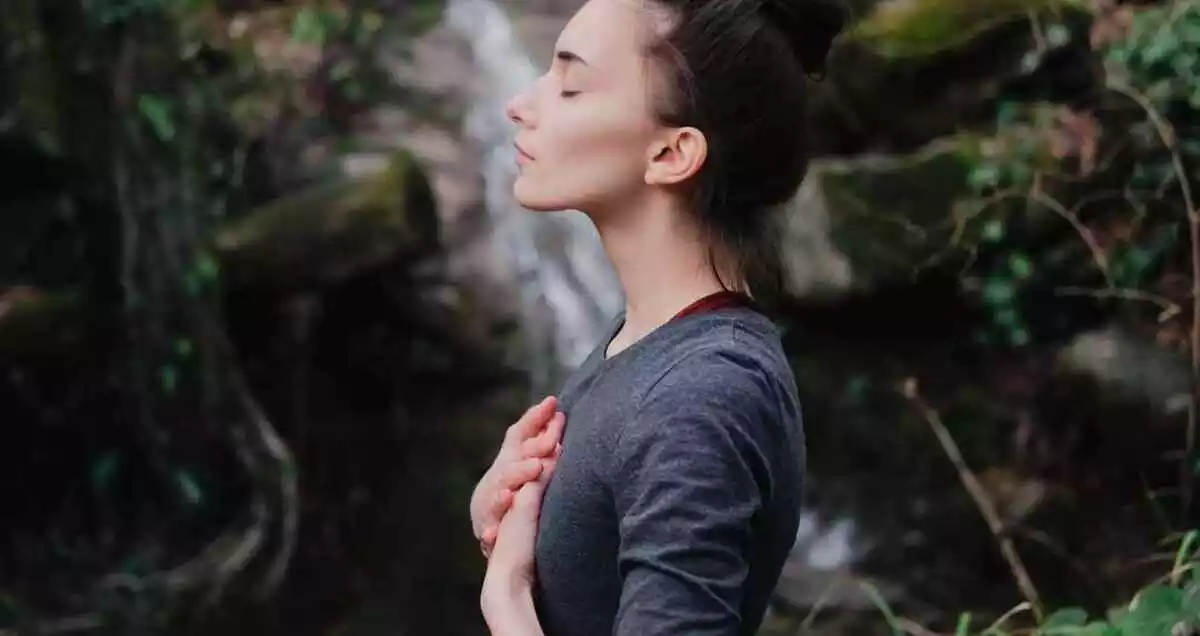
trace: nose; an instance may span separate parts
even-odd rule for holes
[[[505,109],[506,115],[508,119],[519,126],[528,126],[531,120],[528,91],[522,91],[509,100]]]

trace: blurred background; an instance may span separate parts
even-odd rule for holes
[[[484,635],[477,604],[484,563],[471,535],[466,503],[507,425],[582,359],[622,299],[591,228],[579,213],[526,214],[508,196],[514,164],[502,104],[545,67],[558,32],[580,0],[2,0],[0,17],[0,634]],[[808,119],[818,159],[787,211],[788,297],[780,319],[805,407],[811,471],[809,505],[763,634],[1032,633],[1179,636],[1200,621],[1200,590],[1192,574],[1196,513],[1200,255],[1200,0],[853,0],[854,21],[814,92]]]

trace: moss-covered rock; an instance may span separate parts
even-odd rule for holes
[[[927,56],[962,47],[979,35],[1016,19],[1026,19],[1028,15],[1084,9],[1084,4],[1078,0],[981,0],[965,2],[960,0],[891,0],[880,4],[863,19],[854,25],[850,32],[851,39],[865,44],[881,55],[888,57],[912,57]]]
[[[852,282],[862,287],[873,282],[910,277],[954,242],[959,219],[966,223],[957,201],[969,192],[970,167],[981,151],[978,139],[965,136],[940,140],[913,154],[893,156],[881,155],[814,162],[790,213],[785,251],[793,293],[819,288],[844,288]],[[828,241],[816,236],[822,225],[828,234]]]
[[[235,285],[300,287],[329,284],[346,279],[366,269],[399,258],[413,258],[433,252],[438,247],[439,223],[433,192],[424,173],[411,154],[397,153],[379,173],[356,179],[344,179],[317,185],[267,204],[220,231],[215,240],[221,259]]]
[[[1091,14],[1079,6],[1078,0],[1007,0],[960,2],[953,0],[892,0],[880,3],[858,20],[831,54],[825,81],[814,85],[810,114],[810,143],[816,155],[846,156],[870,152],[909,153],[940,137],[992,125],[1000,99],[1038,101],[1052,95],[1068,98],[1103,84],[1085,35]]]

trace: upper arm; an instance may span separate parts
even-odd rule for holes
[[[620,525],[618,564],[622,585],[620,604],[614,627],[614,634],[706,635],[738,634],[743,588],[748,572],[752,522],[761,509],[770,481],[762,446],[764,397],[749,383],[716,375],[700,381],[655,387],[632,421],[625,423],[615,454],[614,501]]]

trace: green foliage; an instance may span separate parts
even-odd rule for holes
[[[1197,207],[1194,166],[1200,165],[1200,37],[1200,2],[1185,0],[1137,9],[1128,33],[1104,40],[1096,55],[1103,63],[1103,75],[1097,78],[1100,98],[1085,108],[1044,101],[1002,99],[995,114],[995,135],[969,167],[968,183],[975,193],[965,201],[968,221],[957,251],[965,255],[964,290],[976,295],[990,317],[990,326],[977,334],[977,341],[991,345],[1023,346],[1065,331],[1073,323],[1096,311],[1114,311],[1133,320],[1157,319],[1175,300],[1134,303],[1116,297],[1135,295],[1153,298],[1164,271],[1186,248],[1187,207]],[[1041,24],[1040,45],[1026,56],[1027,73],[1046,63],[1048,52],[1069,47],[1087,47],[1090,34],[1058,20]],[[1092,33],[1112,27],[1098,14]]]
[[[1155,148],[1141,156],[1133,168],[1131,186],[1142,191],[1156,191],[1167,187],[1180,188],[1180,166],[1193,166],[1200,158],[1200,146],[1195,135],[1200,120],[1197,116],[1200,111],[1200,4],[1192,0],[1183,1],[1136,13],[1128,37],[1112,44],[1105,53],[1104,60],[1111,88],[1135,100],[1144,113],[1130,135],[1143,145]]]
[[[1079,52],[1091,89],[1084,95],[1044,94],[1001,94],[991,134],[979,144],[980,152],[964,155],[966,191],[949,211],[955,232],[943,260],[959,270],[961,287],[986,314],[988,325],[976,334],[976,341],[988,350],[1058,345],[1087,326],[1122,322],[1180,348],[1187,345],[1162,338],[1173,327],[1184,333],[1195,318],[1180,309],[1191,304],[1189,292],[1170,292],[1167,279],[1184,288],[1195,256],[1187,236],[1200,196],[1200,0],[1183,0],[1119,9],[1133,13],[1128,32],[1121,20],[1098,14],[1090,32],[1054,18],[1035,24],[1037,45],[1020,63],[1027,75],[1064,63],[1065,52]],[[1132,598],[1104,599],[1119,606],[1098,615],[1079,607],[1060,608],[1041,621],[1032,619],[1027,605],[989,626],[974,613],[963,613],[941,630],[965,636],[1177,636],[1200,633],[1200,576],[1195,571],[1197,532],[1184,534],[1175,562],[1163,580],[1145,586]],[[883,617],[895,633],[910,633],[888,608]],[[1179,458],[1185,471],[1198,463],[1195,455]],[[923,3],[899,4],[912,10]]]
[[[1200,623],[1200,582],[1193,580],[1180,587],[1159,584],[1147,587],[1126,607],[1115,609],[1106,618],[1090,618],[1085,610],[1078,608],[1068,608],[1057,611],[1036,632],[1038,636],[1154,636],[1180,634],[1190,634]]]
[[[397,94],[375,62],[382,38],[413,31],[400,14],[387,13],[392,3],[324,0],[235,4],[210,0],[15,0],[0,4],[0,134],[37,141],[38,150],[71,167],[70,184],[14,208],[0,199],[5,215],[0,235],[23,225],[72,236],[89,260],[71,260],[72,273],[51,285],[0,265],[0,296],[13,281],[31,288],[28,301],[0,309],[6,338],[46,348],[44,332],[60,315],[71,321],[78,339],[116,353],[99,363],[70,343],[83,367],[104,369],[80,382],[120,388],[93,423],[105,441],[78,453],[78,493],[65,507],[101,510],[87,529],[49,527],[46,554],[21,555],[39,566],[7,573],[0,592],[0,628],[37,634],[44,622],[64,613],[93,615],[106,633],[163,633],[224,594],[268,591],[279,582],[294,542],[298,472],[245,383],[222,324],[227,277],[214,245],[221,228],[246,215],[277,186],[254,152],[282,137],[288,143],[335,136],[364,105]],[[123,581],[115,593],[107,580]]]
[[[954,632],[956,636],[1190,636],[1200,631],[1200,570],[1193,569],[1200,563],[1196,558],[1195,549],[1200,532],[1192,531],[1185,534],[1177,551],[1174,567],[1169,578],[1179,580],[1175,582],[1154,583],[1143,588],[1128,604],[1113,608],[1103,616],[1093,616],[1081,607],[1067,607],[1058,609],[1033,626],[1009,627],[1014,618],[1025,614],[1030,604],[1022,604],[982,630],[972,629],[972,614],[960,613]],[[864,584],[864,591],[879,610],[894,634],[909,633],[892,610],[873,588]]]

